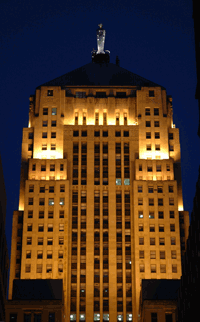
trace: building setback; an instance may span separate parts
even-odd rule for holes
[[[140,321],[140,296],[143,279],[158,279],[179,280],[182,274],[181,260],[185,250],[189,224],[189,215],[183,208],[181,177],[179,132],[173,122],[172,97],[167,95],[165,88],[125,69],[109,62],[109,52],[102,49],[103,30],[101,25],[97,31],[98,49],[92,53],[92,62],[84,66],[46,83],[38,87],[30,99],[28,128],[23,129],[21,174],[19,208],[13,215],[10,277],[9,286],[9,300],[12,300],[13,279],[50,279],[63,281],[64,306],[63,321]]]

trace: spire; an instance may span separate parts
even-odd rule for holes
[[[106,50],[104,50],[105,41],[105,37],[106,33],[105,29],[103,29],[103,25],[101,24],[99,24],[98,27],[96,34],[97,34],[97,50],[94,50],[93,48],[92,55],[92,61],[98,63],[108,63],[110,59],[110,51]]]

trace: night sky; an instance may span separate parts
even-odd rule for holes
[[[122,0],[81,1],[75,0],[39,1],[23,0],[0,0],[0,66],[1,84],[0,88],[1,108],[1,123],[0,130],[1,140],[0,151],[2,160],[7,197],[7,209],[6,230],[9,253],[11,244],[12,212],[18,208],[21,154],[22,128],[28,126],[29,96],[35,93],[35,87],[84,65],[91,61],[91,51],[96,48],[96,31],[99,23],[103,23],[106,33],[105,49],[110,50],[111,54],[110,62],[115,63],[116,55],[120,58],[120,66],[165,87],[168,95],[173,96],[174,122],[180,130],[181,153],[182,159],[182,176],[184,207],[191,215],[200,159],[199,139],[197,135],[198,123],[198,105],[195,99],[196,79],[196,73],[192,11],[192,0],[154,0],[150,1]]]

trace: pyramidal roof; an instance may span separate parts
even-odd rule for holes
[[[111,63],[100,63],[92,62],[74,70],[54,79],[43,84],[39,86],[59,86],[63,87],[68,86],[135,86],[160,87],[164,88],[164,87],[146,79],[123,68],[115,64]]]

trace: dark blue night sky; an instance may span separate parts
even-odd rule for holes
[[[59,0],[55,1],[7,0],[1,0],[0,7],[0,66],[1,84],[0,88],[1,106],[1,125],[0,129],[1,141],[0,150],[3,166],[7,197],[7,215],[6,230],[9,253],[11,244],[12,211],[18,209],[21,153],[22,127],[28,127],[29,96],[35,92],[35,88],[44,83],[90,62],[91,58],[91,51],[96,48],[96,31],[98,24],[102,23],[107,32],[105,48],[111,51],[111,62],[115,64],[116,54],[120,60],[120,66],[165,87],[168,95],[173,95],[174,122],[180,130],[183,187],[184,209],[192,211],[200,157],[199,140],[197,136],[198,120],[198,105],[195,99],[196,73],[192,11],[192,0],[167,0],[137,1],[133,0],[97,1]]]

